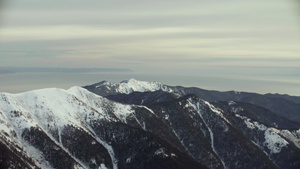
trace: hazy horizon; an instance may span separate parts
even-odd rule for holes
[[[94,84],[105,80],[116,83],[132,78],[143,81],[156,81],[168,85],[173,86],[196,87],[208,90],[227,91],[247,92],[263,94],[271,93],[274,94],[288,94],[292,96],[300,96],[300,93],[293,92],[298,90],[298,84],[286,82],[278,83],[273,83],[273,81],[263,80],[265,79],[255,80],[252,79],[241,81],[237,79],[232,79],[220,77],[202,76],[195,76],[191,75],[179,78],[177,75],[171,74],[155,74],[151,73],[130,71],[131,72],[88,72],[84,73],[56,72],[31,72],[0,74],[1,84],[0,92],[12,93],[14,94],[47,88],[57,88],[68,89],[74,86],[84,86]],[[288,86],[287,88],[283,88],[283,86]]]
[[[232,0],[224,1],[218,0],[214,1],[192,0],[183,1],[175,0],[167,0],[158,2],[133,0],[123,1],[116,0],[104,1],[93,0],[89,1],[75,0],[71,1],[33,0],[20,1],[16,0],[5,0],[0,2],[0,67],[35,67],[77,69],[82,68],[97,68],[130,69],[134,72],[118,74],[104,73],[92,74],[86,73],[82,78],[82,73],[69,77],[62,74],[48,73],[49,79],[39,74],[30,73],[0,74],[0,91],[15,91],[35,88],[41,88],[50,86],[66,88],[71,85],[85,85],[111,79],[116,82],[130,78],[149,81],[155,80],[171,85],[193,86],[208,89],[225,91],[229,90],[244,91],[260,93],[280,93],[300,96],[300,32],[300,4],[298,0],[248,1]]]

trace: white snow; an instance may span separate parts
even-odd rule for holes
[[[144,121],[143,121],[141,125],[141,123],[136,117],[136,115],[133,116],[136,121],[141,127],[142,129],[143,127],[143,130],[147,131],[146,130],[146,125]]]
[[[38,150],[32,146],[28,144],[25,142],[23,142],[24,150],[28,153],[26,154],[30,154],[30,158],[31,157],[38,162],[38,163],[42,168],[53,169],[53,167],[47,162],[43,156],[43,153]]]
[[[164,152],[163,148],[159,148],[159,149],[155,151],[155,155],[158,155],[164,153]]]
[[[36,122],[33,119],[29,111],[25,109],[21,100],[13,95],[5,93],[6,94],[2,93],[0,95],[0,110],[3,118],[0,126],[2,130],[8,132],[6,133],[10,133],[10,131],[15,131],[19,139],[21,138],[21,134],[24,129],[29,128],[32,126],[36,126]]]
[[[15,131],[17,134],[18,142],[23,143],[23,139],[21,135],[22,131],[26,128],[37,127],[45,132],[49,137],[52,140],[75,160],[79,165],[73,166],[76,168],[86,167],[67,150],[62,144],[61,137],[61,133],[64,127],[70,124],[79,129],[87,132],[106,148],[111,157],[114,169],[118,169],[117,164],[118,161],[115,157],[112,147],[107,143],[96,136],[95,133],[91,133],[89,126],[94,120],[104,119],[109,121],[114,120],[112,121],[120,120],[126,123],[126,120],[130,115],[134,113],[130,105],[123,105],[119,103],[113,102],[100,96],[94,94],[80,87],[75,86],[67,90],[52,88],[31,91],[23,93],[17,94],[0,93],[0,131],[9,134],[7,138],[13,137],[11,133]],[[41,155],[31,147],[27,145],[21,145],[31,154],[37,154],[33,157],[42,164],[43,159]],[[58,132],[58,140],[52,135],[56,132]],[[107,114],[112,110],[115,117]],[[105,168],[104,163],[101,167],[101,168]],[[148,110],[153,113],[149,108]]]
[[[238,117],[244,120],[244,122],[248,128],[252,130],[255,129],[264,132],[265,140],[263,143],[263,146],[265,146],[269,149],[271,154],[273,154],[280,153],[282,148],[288,145],[289,143],[281,136],[283,136],[291,141],[295,143],[296,146],[300,146],[300,139],[296,136],[290,132],[286,130],[279,130],[275,128],[269,128],[265,126],[265,125],[255,121],[253,122],[248,118],[247,117],[236,114],[236,117]],[[262,147],[260,146],[259,146],[260,148]]]
[[[232,106],[230,105],[235,105],[237,104],[233,101],[229,101],[228,104],[228,105]]]
[[[243,119],[245,117],[238,114],[235,114],[235,116],[240,118]]]
[[[267,130],[267,127],[266,126],[255,121],[253,122],[250,121],[252,120],[244,116],[238,115],[240,114],[235,114],[235,116],[239,118],[244,120],[244,122],[249,129],[256,129],[256,128],[261,131],[263,131]]]
[[[247,119],[244,121],[248,128],[253,129],[255,129],[255,125],[251,122],[250,123],[250,119]]]
[[[0,129],[1,133],[5,133],[9,134],[13,131],[13,127],[11,125],[8,121],[4,114],[1,112],[1,106],[0,108]]]
[[[237,114],[238,113],[240,113],[238,112],[245,110],[241,107],[236,107],[236,103],[231,101],[230,103],[229,101],[229,106],[231,106],[231,111]]]
[[[265,131],[265,140],[264,145],[265,145],[269,148],[270,152],[274,154],[276,153],[280,153],[281,149],[286,146],[287,146],[288,142],[277,134],[278,130],[277,132],[276,129],[270,128]]]
[[[131,159],[132,161],[131,157],[130,157],[126,159],[126,163],[131,163]]]
[[[169,156],[170,155],[166,154],[164,148],[159,148],[159,149],[155,151],[154,155],[163,155],[164,158]]]
[[[98,88],[105,85],[106,87],[107,85],[107,89],[111,89],[110,88],[109,86],[114,87],[116,90],[116,92],[124,94],[129,94],[133,92],[142,92],[151,91],[151,92],[155,91],[162,90],[166,92],[173,92],[173,90],[166,86],[158,82],[155,82],[139,81],[132,78],[130,79],[116,84],[114,83],[106,82],[95,87]]]
[[[85,169],[83,167],[76,163],[76,165],[75,163],[73,168],[76,169]]]
[[[265,125],[261,124],[257,123],[259,122],[254,122],[254,124],[258,129],[263,131],[267,129],[267,127]]]
[[[233,92],[236,94],[240,94],[240,92],[236,91]]]
[[[132,110],[131,106],[127,105],[117,104],[119,103],[114,103],[114,113],[118,119],[120,119],[122,122],[127,123],[127,117],[135,112],[133,111],[135,110]]]
[[[118,160],[116,159],[114,151],[111,145],[110,145],[106,142],[98,137],[95,137],[93,136],[96,136],[96,134],[94,130],[92,128],[88,127],[89,131],[93,134],[90,136],[94,137],[95,139],[106,148],[111,158],[113,166],[113,169],[118,169]]]
[[[104,165],[106,164],[101,164],[99,167],[99,169],[106,169],[108,168]]]
[[[118,168],[117,164],[118,166],[118,161],[115,156],[112,146],[103,141],[104,140],[96,139],[108,150],[108,154],[109,153],[112,160],[113,168],[114,169],[118,169]]]
[[[161,84],[157,82],[153,82],[139,81],[134,79],[130,79],[127,81],[121,82],[119,85],[118,91],[121,93],[125,93],[128,94],[134,91],[142,92],[149,91],[156,91],[161,89]]]
[[[297,133],[299,139],[300,135],[300,129],[296,130],[298,131],[294,131]]]
[[[229,120],[225,118],[222,112],[220,112],[222,111],[217,108],[213,106],[213,105],[206,101],[204,101],[204,102],[209,108],[223,119],[228,123],[231,124]]]
[[[298,130],[296,130],[291,132],[287,130],[282,130],[280,131],[280,135],[281,135],[286,138],[290,141],[294,143],[296,147],[297,146],[300,150],[300,129]],[[299,134],[297,133],[298,131],[299,133]]]
[[[149,111],[150,113],[155,115],[156,117],[156,115],[153,110],[149,108],[146,106],[141,105],[137,105],[137,107],[140,107],[145,109]]]

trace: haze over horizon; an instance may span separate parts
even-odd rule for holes
[[[104,1],[91,0],[87,2],[82,0],[60,1],[46,0],[42,1],[34,0],[21,1],[15,0],[8,0],[0,2],[0,67],[95,68],[116,68],[132,70],[137,73],[129,73],[123,76],[111,75],[112,80],[135,78],[139,80],[156,80],[165,83],[194,86],[218,90],[234,90],[267,93],[280,93],[300,96],[300,27],[299,2],[295,0],[279,1],[242,1],[234,0],[224,1],[218,0],[214,1],[192,0],[185,1],[173,0],[168,0],[160,2],[131,0],[127,1],[120,1],[116,0]],[[0,91],[10,91],[9,87],[18,87],[11,84],[23,82],[19,79],[14,78],[22,78],[27,80],[24,85],[39,87],[44,87],[46,84],[30,84],[37,81],[19,76],[14,77],[6,75],[0,75]],[[68,82],[67,76],[55,75],[50,79],[51,85],[57,87],[76,84],[75,78],[79,79],[80,74],[71,78],[72,83]],[[100,75],[97,81],[94,75],[88,80],[82,77],[78,84],[80,86],[84,80],[88,83],[103,80]],[[39,74],[40,81],[44,81],[45,77]]]

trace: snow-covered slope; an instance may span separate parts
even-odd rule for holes
[[[0,94],[1,101],[0,106],[1,115],[11,124],[13,124],[13,128],[20,134],[25,128],[40,126],[47,131],[56,130],[64,126],[69,125],[82,126],[82,120],[87,114],[87,112],[95,112],[95,118],[99,119],[104,118],[110,120],[119,120],[115,117],[119,117],[122,119],[132,113],[130,106],[122,105],[118,103],[110,101],[100,96],[95,95],[80,87],[73,87],[68,90],[59,89],[55,88],[51,89],[45,89],[39,90],[18,94],[10,94],[4,93]],[[122,109],[122,111],[113,111],[112,116],[105,112],[105,108]],[[3,130],[8,130],[3,123]]]
[[[31,91],[18,94],[0,93],[0,150],[6,153],[8,158],[0,157],[0,168],[14,168],[11,166],[25,166],[29,168],[118,168],[173,168],[177,169],[192,168],[280,168],[284,167],[293,168],[300,168],[300,163],[298,156],[300,149],[300,137],[298,123],[284,127],[288,120],[282,121],[280,117],[267,120],[262,118],[274,116],[271,112],[263,114],[252,112],[257,110],[266,111],[253,105],[249,106],[231,101],[227,102],[214,103],[206,101],[194,95],[188,95],[181,97],[167,97],[166,101],[153,101],[147,106],[141,104],[137,105],[116,102],[95,94],[81,87],[73,87],[67,90],[53,88]],[[118,93],[128,94],[134,91],[145,92],[160,90],[172,93],[174,88],[169,88],[157,82],[144,82],[131,79],[118,84],[114,84],[107,82],[98,83],[98,88],[106,89]],[[164,92],[159,91],[155,96],[162,96]],[[139,95],[135,95],[135,99],[140,100]]]
[[[127,105],[114,102],[100,96],[94,94],[81,87],[73,87],[68,90],[54,88],[31,91],[18,94],[0,93],[0,139],[1,143],[10,143],[4,148],[9,150],[12,154],[16,154],[20,158],[24,157],[17,152],[22,152],[28,155],[29,160],[39,167],[44,168],[129,168],[136,165],[137,161],[141,162],[141,158],[146,158],[140,165],[148,166],[155,165],[155,161],[158,160],[162,168],[171,161],[177,161],[181,161],[182,164],[189,163],[193,164],[193,168],[203,168],[203,166],[172,147],[165,143],[163,144],[145,131],[147,126],[144,120],[137,117],[137,110],[149,117],[157,118],[151,109],[144,106]],[[163,149],[167,154],[169,158],[160,155],[152,156],[159,149]],[[5,165],[8,167],[14,166],[12,159],[10,163]],[[122,161],[125,156],[131,160]],[[139,154],[146,151],[150,154]],[[0,167],[2,164],[3,159],[0,159]],[[133,147],[129,149],[123,150],[126,147]],[[134,143],[132,137],[136,139]],[[137,144],[142,145],[132,145],[132,143]],[[174,156],[170,156],[171,152]]]
[[[112,102],[106,99],[91,93],[80,87],[72,87],[71,89],[67,90],[53,88],[33,91],[19,94],[14,94],[0,93],[0,116],[2,117],[0,123],[0,129],[2,134],[9,136],[8,139],[13,139],[22,145],[27,153],[35,152],[33,158],[41,163],[41,167],[48,166],[46,163],[40,161],[43,155],[41,154],[26,142],[23,137],[24,132],[33,128],[37,128],[45,133],[54,143],[63,148],[67,154],[71,154],[64,146],[62,142],[62,131],[68,126],[73,126],[87,133],[91,136],[95,134],[90,130],[89,122],[104,119],[108,121],[125,121],[127,116],[128,116],[134,112],[129,105],[122,105],[118,103]],[[97,139],[107,149],[110,154],[112,159],[114,159],[112,149],[104,142]],[[87,166],[74,157],[80,166],[87,168]],[[110,109],[115,110],[110,114],[106,109]],[[117,168],[115,164],[113,168]]]

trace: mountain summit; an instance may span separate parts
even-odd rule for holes
[[[89,90],[93,90],[95,94],[96,93],[98,92],[102,96],[108,94],[106,95],[119,94],[129,94],[133,92],[151,92],[161,90],[167,92],[172,92],[172,90],[165,85],[162,84],[158,82],[155,82],[139,81],[132,78],[131,79],[122,81],[119,83],[115,83],[104,81],[88,86],[83,87],[88,89]]]
[[[92,85],[83,87],[73,87],[67,90],[54,88],[31,91],[18,94],[0,93],[0,168],[97,168],[126,169],[143,168],[156,169],[214,168],[300,168],[299,156],[300,152],[300,123],[288,119],[277,113],[267,108],[251,103],[243,102],[243,98],[247,95],[251,98],[258,94],[226,92],[207,91],[202,89],[194,88],[174,87],[155,82],[148,82],[131,79],[117,83],[113,83],[105,81]],[[284,102],[293,103],[285,96],[257,95],[260,97],[275,98]],[[237,98],[229,101],[221,98]]]

